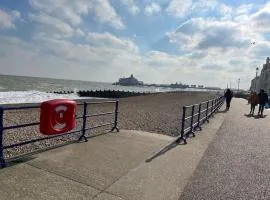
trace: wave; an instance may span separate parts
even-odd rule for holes
[[[39,103],[48,100],[65,98],[66,99],[80,99],[80,97],[76,94],[59,94],[49,93],[38,91],[33,91],[14,91],[4,92],[0,92],[0,104],[8,104],[27,103]]]

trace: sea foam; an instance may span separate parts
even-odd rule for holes
[[[8,92],[0,92],[0,104],[7,104],[26,103],[39,103],[47,100],[58,99],[64,99],[62,98],[69,99],[80,99],[80,97],[76,94],[59,94],[49,93],[37,91],[10,91]]]

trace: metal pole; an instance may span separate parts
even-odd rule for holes
[[[112,131],[117,130],[115,131],[119,132],[118,124],[118,120],[119,106],[119,100],[117,100],[115,106],[115,114],[114,127],[110,130]]]
[[[207,101],[207,105],[206,114],[206,118],[205,118],[207,122],[209,122],[208,117],[208,113],[209,105],[209,101]]]
[[[200,123],[201,109],[201,102],[199,105],[198,117],[197,120],[197,124],[196,128],[199,128],[197,129],[202,130],[201,125],[200,127]]]
[[[240,79],[239,77],[238,82],[238,93],[239,91]]]
[[[190,124],[190,128],[189,135],[190,133],[194,136],[192,137],[195,137],[195,134],[193,128],[194,117],[195,105],[193,105],[192,108],[191,119]]]
[[[214,100],[212,100],[211,103],[211,116],[214,117],[213,112],[214,114]]]
[[[4,153],[3,150],[4,152],[3,141],[3,122],[4,108],[2,107],[0,107],[0,168],[2,168],[6,167],[6,165],[4,157]]]
[[[215,100],[215,112],[219,111],[218,110],[218,104],[219,102],[217,97]]]
[[[181,131],[180,138],[177,139],[176,142],[180,143],[182,139],[184,142],[184,144],[187,144],[186,140],[184,136],[185,132],[185,127],[186,113],[186,107],[184,106],[183,105],[182,118]]]
[[[83,119],[82,134],[79,139],[80,142],[83,138],[86,143],[88,141],[85,135],[86,131],[85,132],[86,127],[87,115],[87,105],[89,105],[85,102],[84,101],[84,106]]]
[[[255,82],[255,86],[254,91],[257,92],[257,77],[259,68],[257,66],[256,71]]]

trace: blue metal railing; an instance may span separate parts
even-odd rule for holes
[[[187,106],[183,106],[181,131],[179,136],[177,140],[180,143],[182,141],[186,144],[187,144],[187,140],[186,139],[192,134],[194,138],[195,136],[195,131],[199,129],[199,130],[203,130],[202,129],[201,125],[205,122],[209,122],[209,118],[214,116],[214,112],[215,113],[220,109],[224,102],[224,97],[222,96],[209,101],[201,102],[202,103]],[[190,114],[188,114],[188,110],[190,110]],[[194,110],[198,110],[197,112]]]
[[[86,131],[91,130],[102,127],[112,125],[112,127],[111,131],[115,131],[119,132],[118,124],[119,104],[119,99],[114,101],[91,102],[78,103],[77,105],[82,105],[83,107],[83,115],[81,116],[76,116],[76,119],[83,119],[82,125],[82,129],[57,135],[39,138],[25,141],[8,145],[4,145],[4,134],[5,130],[9,130],[27,127],[36,126],[40,124],[39,122],[29,123],[10,126],[4,126],[4,115],[5,111],[15,110],[13,111],[31,109],[35,108],[39,108],[39,106],[24,106],[6,107],[0,106],[0,168],[6,167],[6,162],[4,152],[5,149],[10,149],[16,147],[25,145],[41,141],[59,137],[73,134],[82,132],[78,140],[80,141],[82,140],[87,141]],[[87,113],[88,109],[88,105],[97,105],[99,104],[115,104],[115,110],[111,112],[100,113],[88,115]],[[105,116],[106,115],[114,115],[114,121],[109,123],[100,124],[95,126],[89,127],[85,126],[87,125],[87,119],[93,117]]]

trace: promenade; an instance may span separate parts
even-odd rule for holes
[[[231,111],[217,113],[209,124],[203,124],[203,131],[198,131],[195,138],[190,138],[187,145],[177,145],[173,143],[174,138],[167,136],[145,132],[123,130],[119,133],[112,133],[92,138],[86,143],[76,143],[34,155],[5,169],[0,169],[0,199],[42,199],[46,200],[57,199],[117,200],[192,200],[233,199],[270,200],[270,129],[269,116],[258,119],[244,116],[250,111],[246,101],[241,99],[233,99]],[[269,111],[264,112],[270,115]]]

